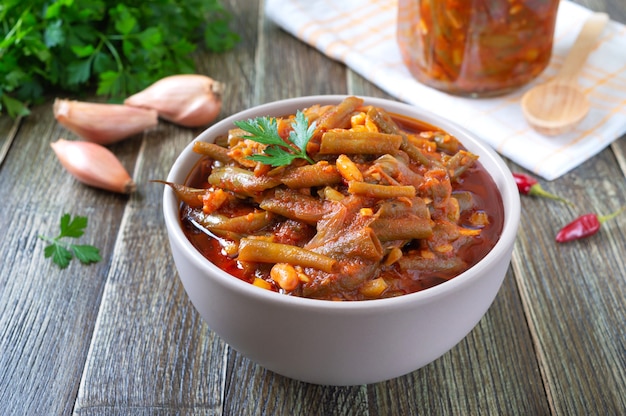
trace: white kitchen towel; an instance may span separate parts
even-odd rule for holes
[[[505,96],[479,99],[463,98],[447,94],[421,84],[413,78],[403,63],[396,41],[396,24],[397,0],[266,0],[265,14],[283,29],[332,58],[341,62],[399,100],[426,109],[458,123],[482,138],[497,151],[522,166],[548,180],[555,179],[592,157],[626,132],[626,26],[611,20],[603,33],[596,48],[590,55],[581,73],[580,82],[592,105],[590,113],[574,131],[555,137],[542,136],[531,129],[523,117],[519,103],[524,92],[533,85],[546,81],[557,73],[585,20],[593,12],[567,0],[561,0],[556,25],[552,60],[545,71],[529,85]]]

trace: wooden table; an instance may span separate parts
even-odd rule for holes
[[[257,414],[278,415],[497,414],[546,415],[626,414],[626,214],[606,224],[598,235],[583,241],[558,246],[553,239],[558,227],[582,212],[551,200],[522,197],[522,219],[511,266],[496,300],[484,318],[463,341],[435,362],[406,376],[378,384],[349,387],[324,387],[293,381],[264,370],[228,347],[206,326],[188,300],[172,262],[161,210],[162,187],[148,180],[165,177],[178,153],[200,132],[161,122],[156,129],[111,147],[139,184],[138,192],[128,198],[80,185],[62,169],[48,144],[68,134],[54,119],[49,102],[32,108],[32,115],[17,121],[0,116],[0,194],[1,208],[0,277],[0,413],[4,415],[136,415]],[[245,0],[226,1],[242,39],[234,51],[219,55],[198,56],[198,71],[227,82],[222,117],[260,103],[303,95],[337,93],[390,97],[339,63],[331,60],[286,33],[264,18],[262,4]],[[545,187],[575,202],[583,210],[607,213],[626,204],[626,142],[623,137],[589,161]],[[64,271],[45,258],[39,234],[56,235],[61,214],[88,215],[89,225],[81,243],[98,245],[104,260],[86,267],[75,261]],[[626,23],[626,3],[622,0],[578,0],[593,10],[608,11],[613,19]],[[524,170],[509,162],[512,171]]]

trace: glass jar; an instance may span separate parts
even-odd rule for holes
[[[522,86],[539,75],[547,65],[551,57],[554,29],[559,0],[398,0],[398,15],[397,38],[404,62],[415,78],[424,84],[449,93],[463,96],[478,97],[501,95]]]

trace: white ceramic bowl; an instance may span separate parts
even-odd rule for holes
[[[480,156],[480,161],[494,179],[503,199],[505,217],[501,237],[495,246],[480,262],[464,273],[437,286],[415,293],[387,299],[346,302],[338,302],[292,297],[257,288],[224,272],[206,259],[192,246],[181,229],[177,200],[170,188],[165,188],[163,202],[164,216],[173,256],[182,282],[190,299],[210,328],[235,350],[267,369],[291,378],[312,383],[330,385],[350,385],[374,383],[400,376],[421,368],[447,352],[468,334],[486,312],[498,292],[508,268],[519,222],[520,210],[519,195],[510,171],[498,155],[480,140],[452,123],[409,105],[383,99],[364,97],[365,102],[393,112],[422,120],[455,135],[469,150]],[[268,115],[283,116],[314,104],[337,104],[346,96],[311,96],[280,101],[255,107],[222,120],[201,133],[196,140],[209,141],[233,127],[233,121]],[[173,166],[167,180],[182,184],[199,156],[193,152],[191,143],[183,151]]]

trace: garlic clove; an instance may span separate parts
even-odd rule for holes
[[[86,140],[104,145],[113,143],[139,133],[149,128],[156,126],[158,122],[158,115],[155,110],[115,104],[84,102],[57,98],[53,105],[54,116],[59,123]]]
[[[50,144],[63,167],[79,181],[87,185],[114,192],[128,194],[136,191],[136,184],[116,156],[108,149],[98,143],[79,141],[69,141],[62,138]]]
[[[198,127],[207,125],[216,119],[221,109],[224,84],[214,80],[207,76],[196,74],[182,74],[163,78],[141,91],[129,97],[124,101],[124,105],[155,109],[160,117],[173,123],[187,127]]]

